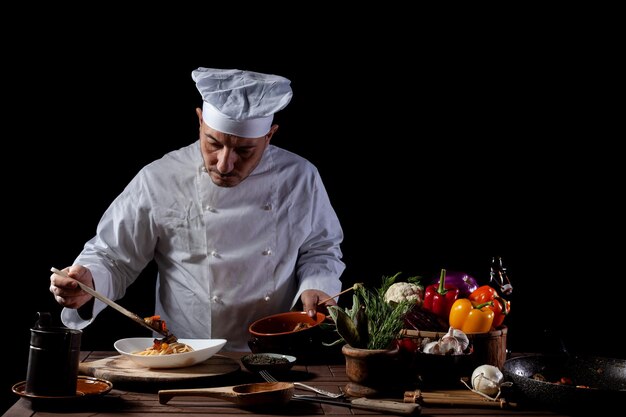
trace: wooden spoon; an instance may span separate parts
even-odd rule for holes
[[[294,392],[294,384],[285,382],[262,382],[223,387],[209,388],[173,389],[157,391],[160,404],[167,404],[168,401],[175,396],[202,396],[218,398],[232,402],[239,406],[246,407],[271,404],[284,404],[288,402],[292,399]]]

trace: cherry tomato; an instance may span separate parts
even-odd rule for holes
[[[404,337],[399,339],[398,339],[397,343],[401,351],[409,353],[414,353],[418,351],[419,345],[418,343],[415,339],[411,338]]]

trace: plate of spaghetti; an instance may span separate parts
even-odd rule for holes
[[[217,353],[226,344],[226,339],[180,339],[171,343],[167,343],[161,340],[148,337],[137,337],[117,340],[114,344],[115,349],[123,356],[131,360],[137,364],[149,368],[179,368],[191,366],[198,364],[207,360]]]

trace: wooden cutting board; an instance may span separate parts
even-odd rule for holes
[[[91,376],[107,380],[115,384],[138,386],[159,388],[172,385],[181,386],[192,386],[200,384],[206,384],[239,371],[241,369],[238,361],[222,355],[214,355],[206,361],[190,367],[167,369],[154,369],[142,367],[127,358],[119,355],[89,362],[83,362],[79,364],[79,374]]]

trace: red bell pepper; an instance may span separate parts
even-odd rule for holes
[[[501,325],[510,311],[510,302],[501,297],[495,289],[488,285],[483,285],[472,292],[468,298],[477,303],[485,303],[493,300],[493,305],[487,307],[494,312],[494,317],[492,325],[492,328],[496,328]]]
[[[451,308],[453,304],[457,299],[459,297],[460,289],[454,285],[445,283],[446,269],[441,269],[440,279],[438,284],[432,284],[426,287],[424,297],[422,308],[433,313],[437,316],[448,322]]]

